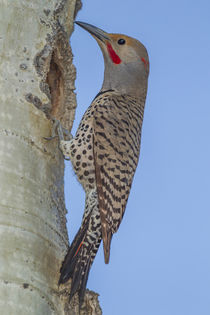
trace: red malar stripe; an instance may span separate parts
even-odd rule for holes
[[[144,64],[146,71],[148,69],[149,63],[147,60],[144,60],[146,59],[142,57],[141,59]]]
[[[121,63],[121,59],[119,57],[113,49],[110,43],[107,43],[107,47],[109,54],[110,57],[115,64],[119,64]]]

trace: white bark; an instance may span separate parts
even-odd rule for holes
[[[72,64],[72,57],[68,39],[73,29],[76,0],[51,1],[47,0],[16,0],[10,1],[0,0],[0,314],[5,315],[46,314],[77,314],[77,304],[70,307],[68,303],[68,293],[69,283],[63,291],[57,287],[60,266],[68,245],[68,239],[66,227],[63,182],[64,165],[62,156],[58,149],[57,139],[47,142],[42,138],[51,134],[51,122],[48,118],[52,116],[60,119],[67,128],[71,129],[74,118],[74,111],[76,104],[74,89],[75,70]],[[86,301],[94,298],[94,307],[84,311],[84,314],[102,314],[93,293],[91,298],[86,297]]]

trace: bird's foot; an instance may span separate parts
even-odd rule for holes
[[[71,133],[61,125],[61,122],[55,118],[52,118],[53,123],[52,130],[52,135],[49,137],[44,137],[45,140],[51,140],[57,137],[59,138],[59,141],[65,140],[70,141],[73,137]]]
[[[66,129],[62,126],[60,121],[54,118],[52,118],[53,123],[52,130],[52,135],[49,137],[42,137],[46,140],[52,140],[58,137],[59,141],[59,148],[61,151],[64,157],[64,159],[69,160],[64,154],[63,150],[62,149],[62,145],[60,145],[64,142],[67,142],[73,139],[73,137],[71,133]]]

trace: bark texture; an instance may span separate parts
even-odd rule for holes
[[[73,124],[76,101],[74,91],[75,69],[72,63],[72,55],[69,43],[69,38],[73,30],[74,17],[81,5],[79,1],[73,0],[50,1],[46,0],[15,0],[11,1],[1,0],[0,5],[0,132],[0,306],[0,313],[21,315],[30,314],[78,314],[77,296],[69,306],[68,300],[69,284],[59,289],[57,285],[60,267],[68,245],[68,237],[66,227],[63,181],[64,165],[62,156],[58,148],[57,140],[47,142],[42,138],[51,135],[51,122],[49,118],[54,117],[61,120],[64,126],[70,130]],[[96,293],[88,291],[80,314],[86,314],[97,315],[102,313],[98,303]]]

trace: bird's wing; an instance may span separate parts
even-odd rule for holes
[[[123,217],[132,182],[133,176],[138,162],[140,142],[141,118],[138,110],[136,104],[131,104],[125,98],[118,96],[109,96],[104,96],[94,101],[95,106],[93,127],[94,125],[94,158],[96,174],[96,178],[99,206],[101,218],[102,234],[104,246],[105,263],[108,263],[109,259],[110,244],[112,236],[117,230]],[[134,108],[134,114],[131,109],[132,105]]]

